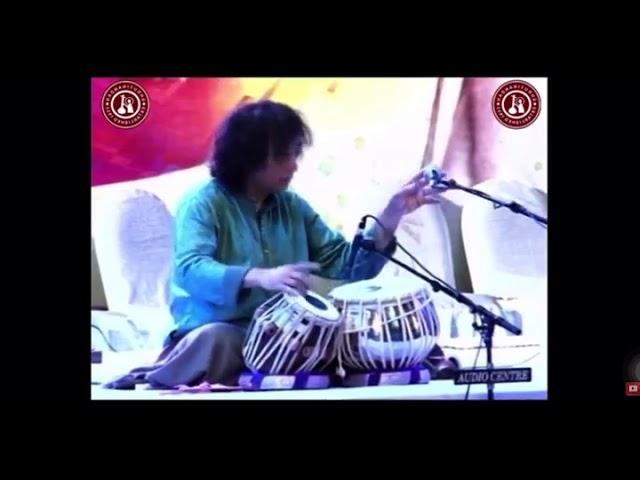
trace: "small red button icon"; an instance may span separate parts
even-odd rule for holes
[[[640,382],[626,382],[626,389],[625,391],[627,396],[640,396]]]

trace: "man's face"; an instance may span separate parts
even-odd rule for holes
[[[271,152],[267,160],[266,166],[261,170],[256,172],[254,176],[254,181],[259,188],[265,192],[274,193],[286,189],[289,185],[298,167],[298,161],[302,154],[302,140],[297,140],[284,152]]]

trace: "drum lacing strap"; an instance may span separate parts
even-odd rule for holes
[[[337,360],[338,364],[337,366],[336,373],[339,377],[343,378],[346,376],[346,372],[343,366],[342,355],[342,350],[341,347],[338,351]]]
[[[421,379],[421,372],[423,369],[420,365],[416,365],[408,369],[410,375],[409,384],[411,385],[420,383]],[[389,372],[379,371],[368,373],[367,386],[374,386],[379,385],[383,374]]]
[[[437,316],[434,296],[432,295],[427,296],[424,290],[417,294],[412,292],[412,297],[415,305],[417,305],[415,313],[418,318],[423,318],[425,323],[419,322],[421,334],[426,338],[427,345],[430,351],[435,344],[436,340],[439,335],[439,320]],[[418,296],[422,297],[419,301]]]
[[[260,389],[264,380],[267,375],[257,372],[246,372],[245,374],[251,376],[250,383],[250,388],[248,389],[256,390]],[[309,379],[310,373],[306,372],[301,372],[293,375],[294,377],[294,383],[291,389],[300,389],[305,388],[307,384]]]
[[[343,320],[340,325],[338,331],[336,338],[337,356],[337,362],[336,373],[340,378],[344,378],[346,376],[346,372],[343,366],[342,351],[342,344],[345,340],[346,330],[346,323],[349,312],[346,311],[346,302],[344,302],[341,311],[343,312],[344,316]]]
[[[411,293],[412,305],[414,309],[413,311],[405,312],[402,305],[401,297],[397,295],[395,300],[397,305],[398,315],[394,320],[398,320],[403,342],[409,342],[409,352],[403,351],[402,359],[399,359],[399,367],[414,363],[414,342],[412,341],[412,337],[408,329],[411,327],[399,319],[405,319],[407,315],[413,314],[418,315],[418,308],[415,306],[419,304],[416,298],[415,293]]]

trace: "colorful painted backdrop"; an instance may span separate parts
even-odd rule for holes
[[[336,228],[356,219],[362,204],[370,210],[385,200],[383,193],[389,192],[416,172],[423,162],[438,80],[434,78],[126,78],[142,85],[150,96],[150,112],[143,124],[131,129],[119,129],[107,122],[100,109],[100,99],[106,89],[119,78],[97,78],[92,80],[92,183],[94,187],[148,178],[201,165],[210,154],[214,130],[224,116],[235,106],[247,100],[268,98],[288,103],[303,113],[314,132],[315,144],[306,154],[291,188],[302,190]],[[458,181],[471,185],[491,177],[515,178],[546,191],[546,79],[528,79],[540,92],[542,100],[541,117],[531,126],[518,131],[501,127],[492,116],[490,105],[491,96],[497,87],[510,78],[448,78],[441,80],[435,134],[432,138],[433,162],[444,167]],[[339,215],[339,211],[354,211],[353,215]]]
[[[103,117],[100,106],[102,95],[112,83],[126,78],[94,78],[92,82],[92,165],[93,207],[97,212],[100,201],[120,186],[144,188],[159,195],[172,211],[187,186],[208,175],[202,165],[211,153],[213,132],[224,116],[240,102],[266,98],[287,103],[303,113],[314,133],[314,146],[306,152],[291,186],[308,200],[329,225],[350,237],[363,213],[377,213],[397,187],[415,174],[424,163],[425,147],[429,141],[431,162],[442,167],[460,183],[471,186],[490,178],[514,179],[547,192],[547,83],[545,78],[520,78],[534,85],[541,95],[541,113],[535,123],[521,131],[500,126],[491,112],[491,97],[499,86],[512,78],[128,78],[142,85],[150,97],[150,113],[141,125],[131,129],[117,129]],[[418,257],[434,261],[432,253],[447,247],[428,243],[436,241],[435,221],[426,208],[402,223],[399,236]],[[464,271],[464,252],[460,249],[453,253],[456,271]],[[457,192],[450,192],[447,199],[458,205],[465,199]],[[447,266],[433,268],[447,277]],[[99,215],[93,215],[94,223],[100,220]]]

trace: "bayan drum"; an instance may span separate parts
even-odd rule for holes
[[[432,295],[426,283],[406,278],[395,278],[382,280],[375,279],[356,282],[336,288],[329,295],[333,303],[342,316],[343,324],[338,353],[339,360],[353,371],[367,372],[394,371],[414,368],[422,364],[434,346],[439,333],[439,321],[432,303]]]
[[[243,349],[245,364],[253,373],[265,375],[287,375],[322,371],[335,357],[337,352],[337,341],[340,328],[340,315],[333,305],[321,297],[309,291],[305,296],[281,293],[277,294],[258,307],[249,326]]]

